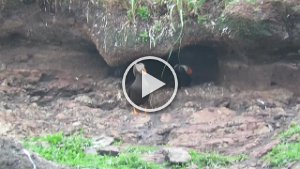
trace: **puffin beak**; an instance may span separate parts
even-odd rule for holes
[[[187,73],[190,77],[192,74],[192,69],[189,67],[187,71]]]
[[[142,75],[143,73],[144,75],[148,73],[147,72],[146,69],[143,69],[142,71]]]

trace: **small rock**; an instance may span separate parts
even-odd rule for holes
[[[145,153],[142,157],[143,160],[149,162],[153,163],[162,164],[166,161],[164,161],[165,159],[164,153],[163,155],[161,152],[155,152],[157,153],[146,154]]]
[[[107,135],[102,135],[102,136],[95,138],[93,142],[94,147],[95,147],[99,148],[108,146],[112,144],[115,140],[113,137],[105,136]]]
[[[286,112],[285,112],[283,108],[274,108],[270,111],[272,111],[272,114],[276,114],[273,119],[275,120],[279,120],[280,119],[288,116]]]
[[[189,162],[191,159],[191,157],[189,153],[185,150],[181,148],[165,148],[164,147],[163,152],[165,155],[166,160],[170,162],[172,164],[181,164]]]
[[[31,103],[32,102],[36,102],[40,100],[42,98],[39,96],[34,96],[30,98]]]
[[[187,102],[183,105],[186,107],[193,107],[195,104],[191,101]]]
[[[75,122],[71,125],[74,127],[77,127],[81,125],[81,122],[79,121]]]
[[[86,95],[82,95],[77,97],[76,96],[75,101],[76,101],[84,105],[89,106],[89,107],[93,105],[94,102],[93,99],[90,98],[90,97]]]
[[[104,110],[111,110],[115,108],[115,106],[116,108],[119,102],[115,100],[104,100],[98,107]]]
[[[15,61],[18,62],[25,62],[29,60],[30,59],[30,55],[26,54],[27,55],[19,55],[15,57]]]
[[[199,167],[197,165],[193,164],[189,166],[185,169],[199,169]]]
[[[294,164],[289,168],[292,169],[299,169],[300,167],[300,162],[298,162]]]
[[[164,123],[167,123],[172,122],[173,118],[174,119],[170,113],[165,113],[161,115],[160,121]]]
[[[281,126],[280,122],[276,122],[275,124],[275,128],[280,128]]]
[[[7,66],[3,63],[0,63],[0,72],[6,70]]]
[[[120,152],[119,148],[118,148],[114,146],[110,146],[102,148],[101,148],[97,150],[98,154],[103,156],[104,155],[114,156],[118,156]]]
[[[65,120],[69,118],[65,115],[66,114],[61,113],[58,114],[54,117],[58,120]]]
[[[141,116],[134,116],[132,120],[130,122],[130,126],[134,128],[138,128],[146,126],[146,125],[150,123],[148,122],[151,122],[151,117],[149,116],[143,115],[139,115]]]
[[[85,149],[85,154],[93,155],[97,155],[98,154],[96,149],[93,147],[89,147]]]
[[[264,125],[257,129],[255,133],[259,135],[265,134],[269,133],[274,130],[272,126],[268,124],[266,125]]]

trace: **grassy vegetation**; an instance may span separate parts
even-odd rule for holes
[[[190,153],[192,158],[192,163],[196,164],[199,168],[203,168],[207,166],[213,167],[218,168],[216,167],[228,166],[233,164],[239,162],[243,161],[247,159],[247,156],[245,155],[231,156],[227,156],[221,155],[217,153],[200,153],[193,151]]]
[[[142,154],[146,154],[153,153],[159,150],[159,147],[151,146],[143,146],[137,145],[133,146],[129,146],[124,150],[116,157],[85,154],[84,149],[93,145],[91,139],[86,138],[81,134],[77,134],[70,136],[65,136],[61,133],[56,134],[40,137],[31,138],[24,141],[24,145],[26,148],[39,154],[46,159],[65,165],[74,167],[79,168],[96,168],[115,169],[119,168],[126,169],[162,169],[166,168],[181,169],[185,168],[193,164],[198,166],[200,168],[207,166],[212,167],[216,167],[227,166],[237,162],[245,160],[246,156],[242,155],[238,156],[226,156],[215,153],[199,153],[195,151],[191,151],[190,154],[192,158],[191,162],[184,165],[157,164],[151,163],[145,161],[141,159]],[[114,145],[119,145],[123,143],[119,141],[114,143]]]
[[[285,140],[296,134],[300,134],[300,125],[296,124],[291,124],[291,125],[288,130],[280,134],[280,138],[284,141],[287,141]]]
[[[181,165],[175,165],[171,166],[171,168],[176,169],[184,169],[188,167],[188,166],[195,165],[199,168],[203,168],[208,167],[213,168],[217,168],[229,166],[236,163],[246,160],[248,158],[246,155],[228,156],[223,155],[216,153],[200,153],[195,151],[191,151],[190,154],[192,158],[191,162],[187,164]]]
[[[258,1],[256,0],[225,0],[225,5],[234,5],[243,1],[244,2],[254,4]]]
[[[123,8],[127,10],[127,14],[129,21],[136,22],[136,18],[138,18],[144,21],[149,21],[151,17],[151,13],[159,13],[159,11],[151,11],[150,8],[155,4],[159,6],[158,10],[159,9],[166,8],[168,5],[168,14],[172,21],[172,19],[174,14],[177,13],[180,19],[181,26],[183,26],[184,22],[186,16],[200,16],[201,11],[204,4],[205,4],[206,0],[152,0],[148,1],[140,0],[130,0],[128,5],[122,5]],[[114,2],[116,5],[115,0],[111,2]]]
[[[149,41],[149,35],[147,31],[144,31],[140,33],[138,37],[138,40],[141,42],[145,43]]]
[[[296,135],[300,135],[300,125],[298,124],[292,124],[288,130],[280,134],[281,143],[274,148],[264,157],[264,160],[272,167],[282,167],[287,165],[292,162],[300,160],[300,140],[297,140],[293,142],[289,142],[288,139]]]
[[[154,146],[143,146],[139,145],[137,146],[131,146],[127,147],[127,150],[126,148],[125,152],[130,153],[138,154],[153,153],[159,150],[159,148]]]
[[[137,14],[140,19],[144,21],[148,21],[150,18],[150,9],[146,6],[142,6],[137,9]]]
[[[118,168],[131,169],[159,169],[163,167],[160,165],[146,162],[141,159],[138,149],[134,151],[131,150],[120,154],[118,157],[104,156],[84,154],[84,148],[91,146],[91,140],[86,138],[79,134],[74,135],[66,137],[61,133],[51,135],[42,137],[38,137],[26,140],[24,143],[25,147],[39,154],[43,157],[48,160],[54,161],[61,164],[81,168],[99,168],[114,169]]]

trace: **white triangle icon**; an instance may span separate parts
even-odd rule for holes
[[[155,91],[160,88],[164,86],[165,84],[165,83],[161,81],[147,73],[142,73],[142,97],[144,97]]]

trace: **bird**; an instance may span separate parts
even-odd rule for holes
[[[193,71],[192,73],[192,69],[189,66],[181,64],[176,64],[174,67],[175,72],[177,76],[178,82],[178,88],[181,88],[183,86],[188,86],[190,85],[192,81],[192,76],[191,78]]]
[[[133,66],[133,74],[135,78],[134,80],[129,87],[127,92],[128,94],[128,96],[132,102],[133,102],[137,105],[141,105],[147,102],[149,98],[149,96],[142,97],[142,76],[143,74],[147,74],[147,71],[145,65],[142,63],[138,63]],[[137,108],[133,108],[133,114],[138,114],[138,113],[136,109]]]

